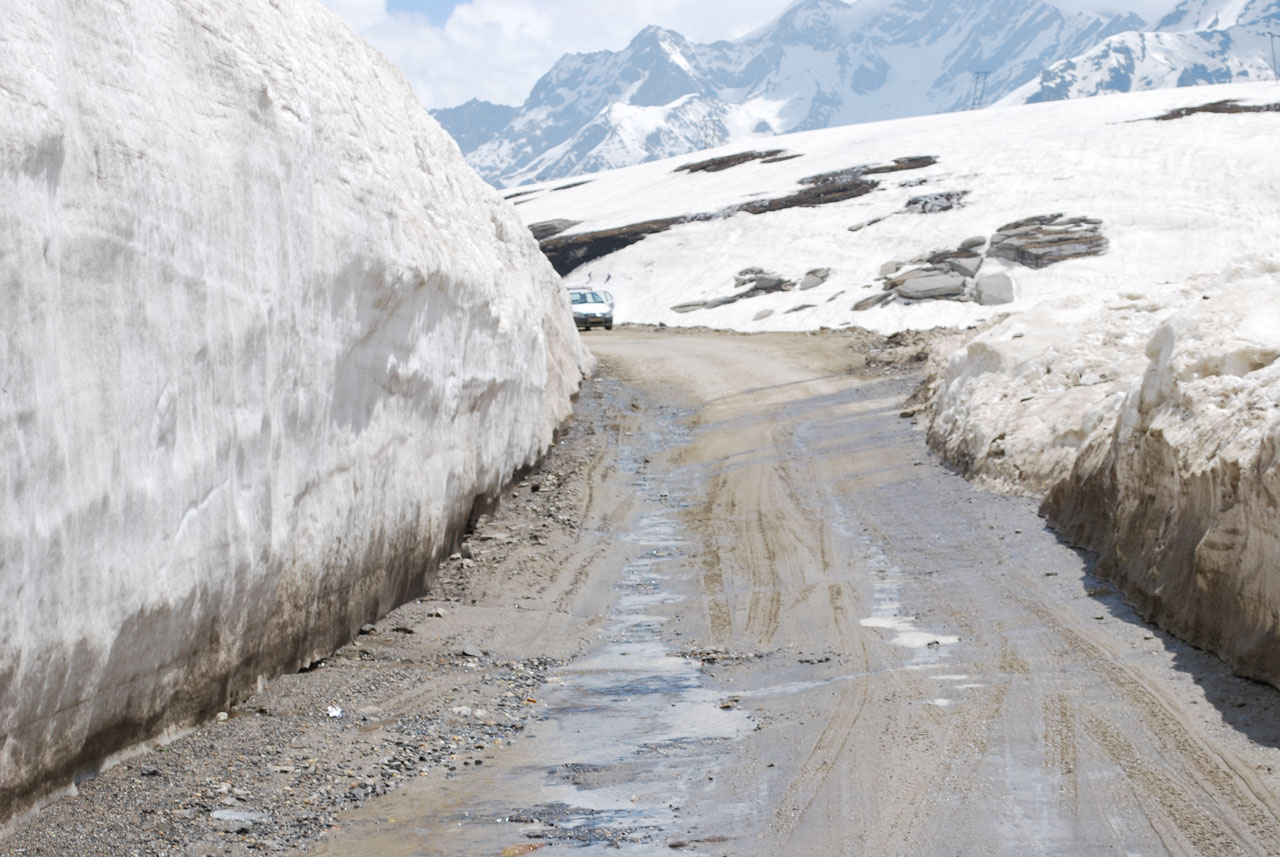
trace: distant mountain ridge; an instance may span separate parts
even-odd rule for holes
[[[1003,103],[1026,103],[1084,97],[1120,92],[1265,79],[1275,75],[1268,31],[1280,31],[1280,0],[1185,0],[1150,31],[1131,31],[1110,36],[1083,54],[1055,62],[1036,79],[1004,97]]]
[[[1186,0],[1152,30],[1139,15],[1068,14],[1041,0],[799,0],[766,28],[739,40],[697,45],[670,29],[645,27],[624,50],[565,55],[537,82],[525,104],[517,108],[476,101],[432,113],[455,136],[472,166],[494,185],[507,186],[591,173],[735,142],[745,143],[782,133],[960,109],[1001,100],[1030,101],[1257,76],[1256,49],[1237,59],[1232,29],[1276,14],[1280,0]],[[1217,43],[1211,33],[1225,33]]]

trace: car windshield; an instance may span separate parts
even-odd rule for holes
[[[572,304],[593,303],[605,303],[604,298],[597,292],[576,291],[571,293]]]

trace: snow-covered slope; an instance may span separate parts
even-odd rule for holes
[[[799,0],[769,27],[742,39],[705,45],[691,43],[674,31],[647,27],[623,51],[565,55],[537,84],[516,117],[484,143],[469,145],[482,136],[464,113],[436,112],[446,127],[462,141],[469,160],[483,176],[500,185],[573,176],[774,134],[970,107],[974,97],[974,71],[990,72],[984,86],[984,104],[1033,79],[1054,60],[1079,54],[1110,35],[1143,26],[1136,16],[1067,15],[1041,0],[855,0]]]
[[[1280,88],[1270,83],[1167,90],[860,125],[782,137],[771,142],[783,155],[732,158],[735,148],[609,172],[578,186],[537,185],[513,199],[527,221],[573,224],[545,242],[575,285],[609,283],[619,322],[702,325],[748,331],[864,327],[888,333],[908,328],[964,327],[1012,313],[946,360],[929,413],[929,442],[956,466],[997,488],[1048,497],[1044,511],[1071,538],[1102,553],[1101,572],[1117,580],[1137,605],[1175,632],[1214,650],[1242,671],[1280,685],[1275,652],[1280,644],[1280,393],[1280,321],[1273,317],[1280,288],[1280,161],[1273,153],[1280,126]],[[842,171],[853,196],[833,203],[760,211],[821,185],[803,179]],[[647,225],[648,236],[594,259],[636,223]],[[1009,285],[1010,302],[980,303],[985,275],[993,286]],[[930,270],[952,265],[974,270],[968,275]],[[722,169],[677,169],[710,161]],[[1044,265],[1046,249],[1066,257]],[[581,265],[565,248],[584,251]]]
[[[1006,96],[1001,103],[1012,104],[1085,97],[1112,93],[1249,80],[1274,80],[1269,32],[1280,30],[1280,3],[1275,0],[1185,0],[1150,32],[1138,30],[1112,35],[1082,54],[1056,62],[1035,79]]]
[[[329,652],[361,625],[418,591],[471,512],[544,452],[587,363],[560,283],[513,211],[465,165],[455,144],[425,115],[403,77],[318,4],[305,0],[111,0],[12,0],[0,13],[0,307],[0,818],[82,775],[128,744],[212,714],[263,680]]]
[[[572,188],[554,182],[523,188],[510,196],[527,223],[574,221],[555,241],[655,220],[703,215],[573,269],[565,279],[574,286],[609,278],[620,322],[704,325],[741,330],[798,330],[855,325],[882,331],[973,323],[1070,293],[1108,297],[1122,290],[1170,288],[1194,276],[1216,276],[1261,247],[1259,235],[1279,204],[1271,178],[1277,165],[1272,149],[1280,113],[1205,114],[1169,121],[1148,121],[1178,108],[1236,98],[1242,105],[1280,103],[1280,90],[1269,84],[1236,84],[895,120],[788,135],[769,142],[784,154],[715,171],[691,172],[678,167],[744,151],[729,147],[596,175]],[[881,267],[956,248],[970,237],[989,239],[999,227],[1026,217],[1057,212],[1100,219],[1110,252],[1035,269],[993,257],[983,264],[1012,273],[1018,292],[1012,304],[983,305],[975,301],[897,301],[865,311],[853,310],[855,303],[882,292]],[[865,176],[876,189],[838,203],[751,214],[741,208],[806,189],[804,178],[860,167],[878,167],[917,154],[936,157],[934,165]],[[795,282],[796,287],[683,313],[672,308],[740,294],[734,277],[754,266]],[[926,195],[967,192],[955,209],[928,214],[907,210],[909,200]],[[829,268],[825,281],[809,290],[799,288],[805,273]]]

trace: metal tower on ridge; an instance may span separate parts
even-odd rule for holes
[[[985,98],[988,79],[990,75],[991,71],[973,71],[973,92],[971,101],[970,110],[975,110],[981,107]]]

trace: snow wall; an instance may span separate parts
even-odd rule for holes
[[[10,0],[0,19],[0,441],[0,818],[9,817],[53,789],[94,772],[109,755],[136,742],[206,718],[269,678],[327,655],[366,623],[421,591],[474,512],[547,449],[588,366],[562,286],[513,209],[466,167],[454,143],[426,114],[400,73],[313,0]]]
[[[959,468],[996,487],[1043,496],[1042,515],[1068,540],[1099,553],[1099,574],[1118,583],[1128,600],[1151,620],[1196,645],[1217,653],[1239,673],[1280,686],[1280,475],[1280,303],[1280,256],[1240,264],[1213,282],[1194,283],[1153,300],[1140,293],[1119,294],[1110,302],[1063,301],[1011,318],[982,333],[950,357],[939,379],[929,423],[930,444]]]

